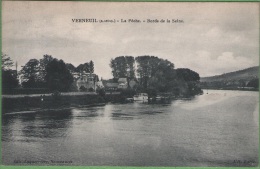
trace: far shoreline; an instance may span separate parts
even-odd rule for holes
[[[223,90],[228,91],[226,90],[235,91],[247,91],[258,92],[259,90],[260,89],[253,88],[253,89],[239,88],[200,88],[203,90]]]
[[[49,111],[56,111],[67,110],[75,108],[83,108],[100,106],[104,106],[109,103],[115,103],[124,104],[130,102],[123,102],[122,98],[120,99],[119,93],[111,93],[107,94],[103,97],[101,97],[97,94],[93,92],[83,92],[85,93],[77,92],[72,94],[68,92],[66,93],[62,93],[59,98],[55,98],[51,93],[47,94],[36,94],[22,95],[18,95],[20,97],[15,97],[16,95],[2,95],[2,103],[3,107],[2,111],[2,115],[13,115],[22,114],[41,113],[45,113]],[[248,90],[226,89],[201,89],[205,92],[200,95],[208,94],[207,90],[237,91],[243,91],[258,92],[258,90]],[[194,97],[196,96],[183,97],[171,97],[170,101],[175,100],[181,100]],[[164,104],[159,102],[154,102],[148,103],[146,104]],[[44,101],[41,100],[42,96],[44,99]],[[9,107],[5,106],[9,103]]]

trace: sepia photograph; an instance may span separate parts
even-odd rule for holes
[[[102,166],[171,167],[257,167],[259,163],[259,38],[260,3],[251,2],[103,2],[56,1],[2,1],[2,82],[1,165],[6,166]]]

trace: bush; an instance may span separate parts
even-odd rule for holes
[[[90,92],[94,92],[94,89],[93,88],[89,88],[88,91]]]
[[[250,81],[249,82],[247,85],[247,87],[250,87],[257,88],[258,90],[259,86],[259,79],[257,78],[255,79],[253,79]]]
[[[61,93],[58,91],[54,91],[52,94],[52,98],[53,102],[52,103],[56,106],[61,104]]]
[[[2,73],[2,87],[3,91],[10,91],[14,88],[17,87],[19,82],[18,81],[18,80],[14,74],[13,76],[13,73],[9,70],[3,70]]]
[[[82,85],[79,89],[81,90],[79,91],[87,91],[87,89],[83,86]]]
[[[152,98],[157,96],[157,91],[154,89],[147,89],[146,92],[147,93],[149,98]]]
[[[104,97],[105,97],[105,90],[103,89],[99,89],[95,92],[97,92],[99,96]]]
[[[135,95],[135,91],[131,89],[124,89],[126,90],[122,90],[120,94],[120,97],[125,98],[133,97]]]

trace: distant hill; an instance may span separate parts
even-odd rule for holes
[[[256,67],[252,67],[245,69],[241,70],[214,76],[208,77],[202,77],[200,80],[202,88],[206,88],[223,89],[228,88],[233,89],[240,88],[253,87],[258,88],[258,82],[259,70],[259,66],[254,66]],[[252,87],[252,83],[253,81],[254,85]]]
[[[259,71],[259,66],[254,66],[256,67],[252,67],[245,69],[241,70],[228,73],[227,73],[220,75],[213,76],[209,77],[203,77],[199,80],[202,82],[207,82],[218,81],[235,80],[242,80],[242,79],[246,80],[250,80],[258,77]]]

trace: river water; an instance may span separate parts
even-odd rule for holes
[[[2,163],[5,165],[72,165],[95,166],[254,166],[258,165],[258,136],[259,130],[258,105],[258,92],[209,90],[208,93],[204,90],[204,95],[197,96],[193,98],[184,100],[175,100],[170,104],[161,105],[161,104],[152,105],[140,103],[116,104],[107,104],[103,106],[82,108],[74,108],[70,110],[61,110],[44,113],[16,114],[3,116],[2,129]]]

